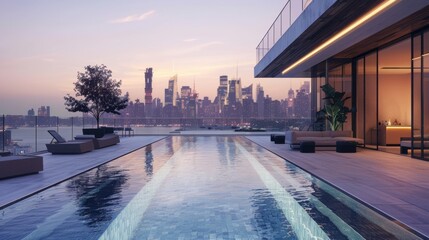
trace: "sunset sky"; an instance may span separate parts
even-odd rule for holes
[[[144,69],[151,66],[154,70],[153,96],[164,100],[164,90],[170,77],[177,74],[179,87],[186,85],[193,86],[194,80],[199,97],[208,96],[213,101],[220,75],[226,75],[230,78],[241,77],[243,86],[261,83],[266,93],[276,99],[284,98],[292,83],[287,79],[254,79],[253,68],[256,62],[255,48],[287,0],[219,0],[215,1],[191,0],[174,1],[170,0],[138,0],[128,1],[106,0],[101,1],[63,0],[2,0],[0,4],[0,90],[0,114],[26,114],[28,109],[47,105],[51,105],[51,115],[71,116],[64,108],[63,96],[68,93],[73,94],[73,84],[76,80],[77,72],[84,70],[84,66],[104,64],[113,71],[113,77],[118,80],[122,80],[122,91],[129,92],[131,100],[144,99]],[[294,79],[292,87],[297,88],[304,80]]]

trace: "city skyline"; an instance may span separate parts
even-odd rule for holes
[[[276,79],[272,80],[254,79],[255,49],[260,37],[272,23],[272,18],[285,3],[285,1],[273,0],[268,3],[257,1],[227,1],[205,2],[188,0],[184,2],[131,1],[121,4],[111,0],[102,3],[37,1],[37,4],[29,1],[25,4],[9,1],[0,2],[0,28],[3,32],[0,47],[2,54],[0,58],[0,77],[1,81],[0,106],[1,114],[24,114],[29,108],[49,104],[53,115],[66,116],[74,115],[65,110],[63,97],[68,93],[73,93],[73,84],[76,80],[77,72],[82,72],[86,65],[105,64],[113,73],[113,79],[122,80],[122,92],[130,92],[130,98],[145,101],[145,69],[153,66],[153,96],[162,99],[166,81],[172,76],[177,74],[182,85],[194,86],[200,95],[215,98],[219,75],[228,75],[231,79],[239,78],[248,85],[261,83],[267,93],[275,99],[285,98],[290,87],[297,89],[304,80],[294,80]]]

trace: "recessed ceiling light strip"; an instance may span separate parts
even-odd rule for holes
[[[318,47],[297,61],[288,67],[284,70],[283,70],[282,74],[284,74],[288,72],[295,67],[313,56],[322,50],[326,48],[334,42],[340,38],[344,36],[370,19],[371,18],[390,6],[398,0],[387,0],[381,4],[376,7],[353,23],[335,35],[326,41]]]

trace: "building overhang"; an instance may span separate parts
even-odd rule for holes
[[[293,24],[254,68],[255,77],[311,77],[311,69],[327,59],[336,58],[353,58],[408,34],[425,26],[429,25],[429,0],[397,0],[381,10],[361,24],[304,60],[301,60],[315,50],[375,9],[390,1],[374,0],[349,1],[345,0],[319,0],[311,3],[303,12]]]

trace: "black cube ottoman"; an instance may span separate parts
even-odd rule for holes
[[[300,152],[303,153],[315,153],[315,142],[313,141],[304,141],[300,143]]]
[[[274,143],[277,144],[285,144],[285,135],[275,135],[274,138]]]
[[[350,141],[337,141],[336,144],[336,152],[343,153],[355,153],[356,151],[356,142]]]
[[[1,157],[10,156],[12,155],[11,152],[7,151],[0,151],[0,155]]]

